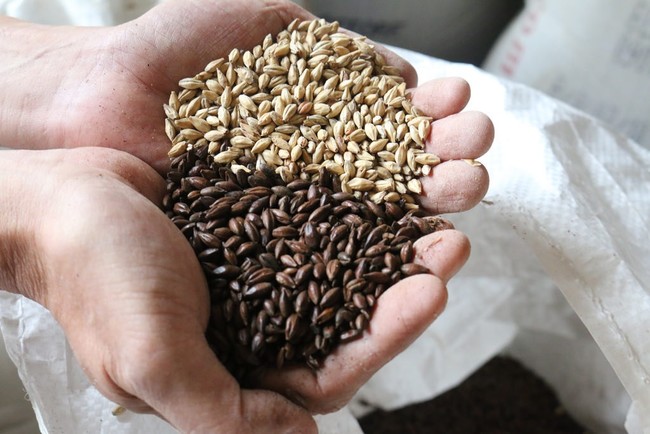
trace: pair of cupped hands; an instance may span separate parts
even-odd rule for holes
[[[434,233],[416,241],[417,262],[429,268],[433,274],[412,276],[391,287],[377,302],[369,328],[360,339],[339,347],[316,372],[306,368],[270,369],[261,376],[257,389],[242,389],[209,348],[204,335],[210,306],[205,278],[190,245],[160,209],[170,144],[164,133],[162,106],[180,79],[198,73],[210,60],[227,55],[232,48],[252,49],[267,33],[276,34],[295,18],[312,19],[308,13],[288,1],[236,0],[169,0],[135,20],[119,26],[102,28],[49,27],[1,18],[0,73],[3,84],[0,142],[15,149],[0,152],[0,178],[3,186],[0,213],[0,287],[28,296],[48,308],[63,328],[71,346],[90,381],[110,400],[135,412],[154,412],[185,433],[317,432],[312,414],[331,412],[345,405],[371,376],[418,337],[446,307],[446,283],[464,264],[471,248],[465,234],[452,229]],[[438,79],[418,86],[415,70],[406,61],[378,47],[407,80],[415,107],[435,119],[425,149],[443,159],[423,181],[422,206],[432,214],[460,212],[475,206],[486,193],[489,178],[483,165],[470,163],[488,150],[493,138],[493,125],[485,114],[463,110],[470,97],[469,83],[459,78]]]

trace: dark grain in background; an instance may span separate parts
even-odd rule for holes
[[[587,430],[571,418],[562,407],[554,393],[545,382],[513,359],[499,356],[493,359],[476,372],[460,385],[432,400],[389,412],[377,411],[365,416],[359,422],[365,434],[431,434],[435,433],[452,434],[486,433],[493,434],[588,434]]]

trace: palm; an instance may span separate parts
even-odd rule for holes
[[[248,425],[260,425],[279,418],[276,432],[286,432],[288,425],[312,424],[306,413],[271,392],[240,390],[236,382],[218,362],[203,337],[209,313],[208,293],[201,269],[191,248],[182,235],[154,203],[160,200],[164,187],[162,179],[140,161],[124,153],[93,148],[85,148],[74,151],[51,152],[57,167],[47,179],[46,193],[48,205],[42,211],[45,224],[40,237],[39,251],[44,259],[43,285],[48,289],[42,301],[60,322],[77,357],[92,383],[110,399],[135,411],[155,411],[184,432],[254,432]]]

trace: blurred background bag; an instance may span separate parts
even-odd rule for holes
[[[450,61],[468,63],[479,65],[498,36],[523,5],[523,0],[369,0],[300,0],[296,1],[316,15],[331,20],[339,21],[342,26],[377,41],[387,44],[408,49]]]
[[[650,147],[650,0],[632,0],[620,2],[605,0],[527,0],[524,9],[501,36],[490,52],[483,66],[486,70],[497,75],[527,84],[570,104],[601,119],[646,147]]]

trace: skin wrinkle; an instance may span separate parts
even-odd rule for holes
[[[2,159],[0,163],[0,183],[5,189],[5,196],[0,204],[0,258],[0,288],[15,293],[22,294],[38,301],[46,301],[46,295],[42,289],[45,285],[43,263],[34,248],[36,244],[35,233],[33,226],[36,221],[32,210],[38,210],[41,204],[33,196],[25,194],[25,176],[13,176],[10,167],[17,163],[4,151],[0,151]],[[16,214],[15,210],[21,211]]]
[[[147,104],[150,95],[155,95],[161,108],[166,98],[166,92],[156,88],[155,84],[165,80],[153,80],[154,76],[160,72],[153,67],[141,68],[138,60],[136,69],[128,66],[135,63],[129,58],[136,56],[127,44],[123,44],[124,38],[116,38],[117,44],[125,49],[112,49],[110,43],[104,48],[89,51],[99,53],[89,76],[92,82],[83,84],[89,88],[89,92],[85,92],[86,97],[77,106],[77,110],[103,113],[101,117],[106,119],[106,125],[123,130],[120,126],[134,121],[124,118],[130,115],[128,108],[132,106],[142,106]],[[129,144],[127,148],[136,154],[144,152],[157,144],[162,144],[166,142],[166,138],[161,131],[154,129],[147,135],[146,130],[155,122],[150,122],[147,118],[157,118],[155,109],[150,111],[137,118],[136,123],[142,123],[142,127],[126,130],[127,134],[122,135],[122,141]],[[103,135],[93,138],[98,133],[93,130],[89,132],[84,129],[73,129],[75,136],[66,138],[66,143],[78,144],[90,141],[96,144],[108,147],[115,146],[108,136]],[[134,101],[124,98],[115,104],[111,105],[109,96],[128,82],[142,89],[137,92],[129,92]],[[161,150],[154,165],[164,167],[168,163],[161,146]],[[114,80],[110,84],[111,78],[116,73],[120,75],[119,80]],[[146,70],[146,77],[142,77],[141,69]],[[108,109],[104,100],[108,101]],[[143,43],[143,39],[137,38]],[[62,127],[66,123],[62,121]]]
[[[169,75],[170,70],[163,68],[154,68],[149,65],[153,64],[164,65],[165,53],[173,53],[175,49],[178,45],[187,46],[189,36],[182,27],[169,26],[168,23],[158,20],[152,21],[147,19],[144,23],[140,22],[149,18],[145,15],[139,19],[135,20],[131,26],[125,25],[119,26],[116,31],[121,36],[120,29],[125,28],[128,34],[119,39],[126,40],[135,40],[148,45],[151,56],[161,56],[163,61],[149,62],[147,70],[148,79],[142,80],[144,84],[153,88],[157,85],[164,102],[167,97],[167,90],[176,84],[178,77],[173,77]],[[148,35],[144,38],[141,34],[148,26],[153,30],[153,37]],[[129,55],[139,59],[141,55],[137,50],[130,52],[127,51]],[[131,61],[131,59],[125,59],[125,63]],[[141,75],[140,71],[135,75]]]
[[[101,50],[102,54],[105,51],[109,54],[101,57],[109,59],[107,63],[116,65],[121,69],[120,73],[126,72],[130,78],[122,79],[125,81],[132,80],[145,89],[154,91],[161,96],[161,100],[164,101],[164,93],[160,90],[155,88],[155,83],[160,81],[152,78],[165,75],[159,71],[150,71],[154,68],[147,68],[147,74],[152,76],[145,78],[142,69],[135,70],[130,66],[131,60],[129,57],[135,56],[135,50],[130,50],[130,44],[127,43],[128,37],[119,38],[120,42],[120,48],[116,49],[112,48],[105,50]],[[143,38],[137,43],[145,44],[155,50],[155,47]],[[105,66],[98,63],[94,69],[102,70]],[[108,69],[113,69],[117,70],[118,68],[112,66]],[[143,51],[147,51],[146,47]]]
[[[22,234],[18,230],[0,235],[2,242],[0,245],[0,289],[5,289],[11,292],[19,293],[35,300],[44,300],[45,298],[39,289],[43,287],[43,266],[41,260],[26,246],[33,245],[32,237]]]
[[[123,191],[126,195],[130,189],[128,185],[117,184],[117,189],[114,179],[120,179],[119,175],[114,175],[110,172],[99,172],[92,177],[88,177],[89,173],[86,168],[82,168],[77,176],[70,179],[66,179],[59,184],[56,192],[53,197],[56,199],[57,195],[64,197],[74,197],[79,196],[73,192],[78,189],[78,183],[81,182],[89,188],[97,190],[105,190],[109,197],[115,196],[119,196],[118,192]],[[65,204],[60,198],[56,204],[46,208],[47,209],[54,207],[55,213],[75,215],[84,208],[84,203],[80,205],[74,202]],[[80,236],[78,228],[62,241],[74,244],[75,239],[83,238],[83,234]],[[48,274],[53,277],[59,275],[60,268],[56,266]],[[105,281],[104,284],[110,284],[120,287],[120,281],[113,279],[111,282]],[[68,163],[65,153],[61,153],[61,163]],[[142,259],[148,259],[148,261],[143,261],[138,265],[146,265],[154,258],[149,258],[143,257]],[[173,274],[173,270],[166,270],[165,274]],[[60,209],[63,205],[71,210],[66,212],[65,209]],[[52,228],[45,228],[45,233],[51,232]],[[61,289],[63,285],[55,283],[55,286]],[[128,156],[127,160],[130,162],[134,157]],[[60,236],[57,229],[53,235]],[[56,244],[56,250],[60,250],[57,242]],[[60,256],[65,256],[66,252],[62,252]],[[48,306],[55,310],[57,306]],[[114,258],[118,263],[120,258]],[[70,193],[65,195],[67,189]],[[106,154],[106,150],[100,150]],[[83,273],[87,277],[88,273]],[[207,319],[207,311],[205,315]],[[132,238],[130,236],[125,238]],[[146,237],[145,239],[151,239]]]
[[[42,47],[38,38],[40,34],[39,30],[44,27],[40,25],[35,25],[32,27],[16,19],[4,16],[0,16],[0,23],[4,24],[0,26],[2,46],[1,52],[3,56],[11,57],[14,61],[13,63],[0,62],[0,72],[9,76],[16,75],[12,73],[12,69],[16,71],[21,71],[31,66],[32,62],[43,58],[50,52],[49,48]],[[31,44],[34,48],[32,51],[26,52],[20,49],[24,44]],[[72,46],[75,44],[71,42],[67,46]]]
[[[0,24],[8,23],[10,26],[0,26],[3,29],[1,42],[4,42],[1,47],[2,58],[0,58],[0,74],[6,77],[21,77],[17,72],[30,63],[31,57],[24,58],[25,54],[20,50],[14,48],[23,46],[16,41],[15,29],[21,27],[16,20],[6,17],[0,17]],[[26,113],[32,113],[32,107],[35,103],[34,99],[30,97],[29,92],[26,87],[26,93],[22,95],[17,101],[11,101],[7,92],[0,92],[0,104],[3,110],[0,110],[0,123],[6,130],[10,125],[15,125],[13,131],[20,131],[25,125],[29,126],[30,117]],[[2,113],[6,114],[6,119],[2,118]],[[9,58],[8,61],[3,58]]]
[[[158,21],[154,22],[152,26],[154,35],[153,39],[154,43],[147,38],[143,38],[139,33],[140,29],[139,21],[135,21],[133,27],[128,27],[133,40],[140,41],[147,44],[149,48],[147,51],[153,56],[160,56],[162,52],[173,49],[177,44],[183,44],[183,42],[177,40],[181,38],[187,38],[187,34],[183,34],[180,30],[174,27],[165,27],[164,24]],[[160,92],[163,99],[166,98],[165,92],[167,84],[171,85],[175,83],[175,78],[169,76],[168,71],[164,69],[151,67],[149,62],[147,70],[149,76],[147,80],[142,80],[143,85],[147,86]],[[131,55],[140,56],[140,53],[130,53]],[[124,36],[125,40],[130,38]],[[161,44],[162,40],[166,44]]]
[[[311,397],[301,397],[302,404],[298,404],[304,406],[308,403],[314,414],[325,414],[336,411],[343,407],[349,400],[352,394],[349,394],[345,396],[339,396],[338,391],[330,392],[326,384],[328,379],[326,374],[322,375],[316,374],[315,379],[314,390]],[[317,403],[315,397],[319,397],[321,402]],[[332,396],[337,396],[339,399],[333,399]],[[297,392],[292,395],[301,395]],[[368,372],[365,368],[363,372]]]
[[[70,75],[65,75],[53,91],[51,102],[56,105],[54,109],[48,109],[47,121],[42,124],[44,129],[42,137],[47,137],[47,140],[38,141],[43,149],[52,147],[52,143],[69,145],[85,140],[83,128],[70,129],[69,126],[72,120],[78,117],[77,113],[79,112],[78,97],[81,88],[88,86],[89,82],[96,83],[100,86],[104,86],[104,81],[95,79],[100,76],[101,68],[104,64],[101,59],[105,57],[103,51],[88,50],[86,44],[80,49],[71,50],[74,54],[70,56],[71,64],[65,66],[72,70],[81,72]],[[86,56],[90,53],[96,53],[95,61],[89,61]],[[97,107],[82,107],[83,111],[90,110],[97,111]]]
[[[442,241],[440,238],[428,243],[422,248],[418,246],[418,250],[416,252],[414,263],[415,262],[419,264],[424,264],[428,263],[427,257],[432,255],[430,254],[435,251],[436,245]]]
[[[87,32],[98,33],[102,29],[89,28],[79,29],[67,28],[67,33],[75,43],[61,43],[57,40],[56,44],[50,47],[52,54],[53,64],[57,64],[59,57],[65,57],[69,62],[65,67],[76,73],[72,74],[64,74],[61,79],[55,82],[56,86],[52,91],[53,95],[49,100],[52,107],[44,107],[49,115],[43,117],[50,120],[42,125],[46,128],[41,137],[47,137],[49,140],[39,140],[43,148],[50,148],[54,142],[58,145],[84,142],[83,128],[69,128],[71,121],[77,117],[78,109],[97,111],[96,106],[90,107],[79,107],[79,96],[82,89],[90,84],[102,86],[104,82],[101,68],[106,57],[105,44],[99,48],[93,47],[89,41],[94,41],[96,38],[89,38]],[[85,33],[82,38],[75,37],[80,32]]]
[[[124,407],[140,413],[158,414],[151,406],[150,406],[143,402],[135,396],[127,392],[121,387],[117,383],[112,377],[109,371],[104,368],[102,374],[105,382],[112,386],[109,388],[111,395],[107,398],[116,403],[120,403]],[[117,372],[115,368],[112,369]]]

